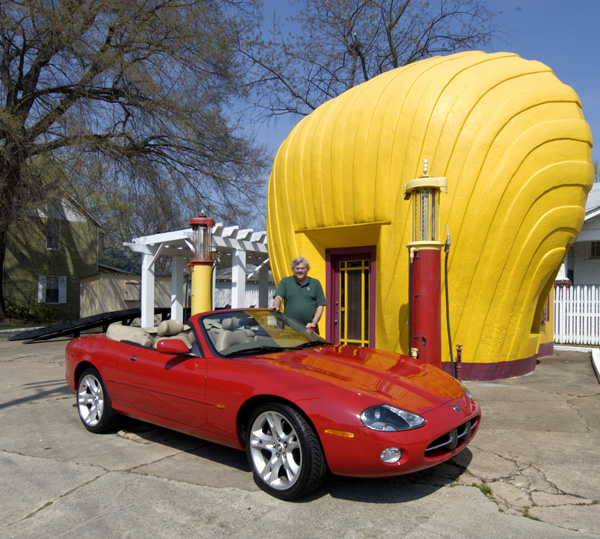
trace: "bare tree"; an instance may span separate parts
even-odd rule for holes
[[[241,108],[246,71],[240,51],[260,20],[258,0],[1,0],[0,15],[0,268],[4,260],[8,227],[31,205],[39,205],[46,195],[60,186],[91,210],[101,210],[108,218],[107,228],[121,239],[130,239],[132,233],[151,233],[188,222],[201,209],[218,218],[250,219],[262,195],[265,160],[264,153],[239,131],[235,111]],[[48,174],[49,162],[63,173]]]
[[[327,100],[358,84],[386,71],[435,55],[442,55],[485,46],[493,34],[492,15],[479,0],[303,0],[296,14],[288,18],[285,25],[279,20],[275,20],[270,39],[259,43],[250,54],[257,67],[257,89],[260,95],[260,101],[270,115],[293,114],[306,115]],[[296,28],[288,34],[284,28]]]

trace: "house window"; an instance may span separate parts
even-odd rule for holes
[[[59,304],[66,303],[67,276],[52,276],[40,275],[38,278],[38,302],[49,304]]]
[[[59,298],[58,277],[52,276],[47,276],[46,279],[45,298],[44,303],[53,304],[59,304]]]
[[[591,244],[591,254],[590,258],[600,258],[600,241],[592,241]]]
[[[46,226],[47,249],[52,250],[56,250],[60,249],[60,222],[55,219],[48,219]]]

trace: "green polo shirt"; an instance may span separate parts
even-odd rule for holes
[[[318,280],[310,277],[303,285],[299,284],[294,276],[282,278],[275,292],[275,296],[280,296],[284,300],[285,314],[305,325],[312,322],[317,306],[325,306],[326,302],[322,287]]]

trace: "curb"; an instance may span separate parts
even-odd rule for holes
[[[37,327],[30,327],[22,328],[6,329],[0,330],[0,334],[12,333],[16,333],[41,328],[45,326],[39,326]]]
[[[594,368],[598,382],[600,383],[600,349],[596,348],[593,348],[591,352],[592,356],[592,364]]]
[[[16,328],[4,329],[0,330],[0,341],[8,340],[13,336],[18,334],[24,331],[28,331],[31,329],[39,329],[44,326],[39,326],[37,327]]]

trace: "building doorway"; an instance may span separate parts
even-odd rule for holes
[[[375,255],[376,251],[374,245],[369,247],[330,249],[326,251],[327,275],[327,338],[335,343],[359,346],[374,346],[375,342]]]

